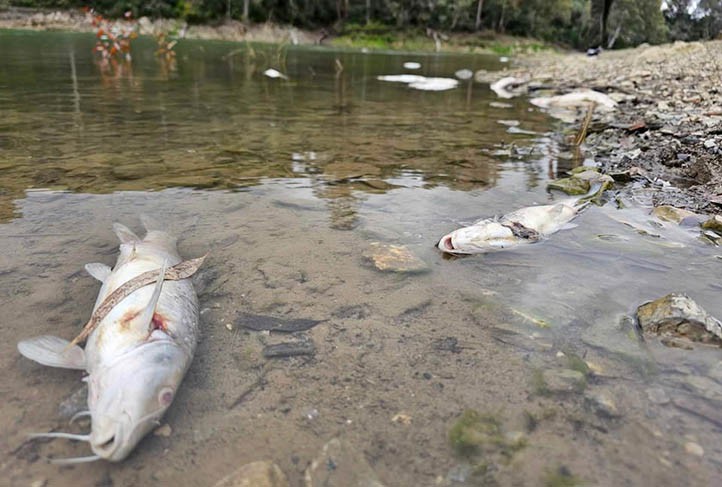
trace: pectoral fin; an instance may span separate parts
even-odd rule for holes
[[[84,370],[86,366],[84,350],[76,345],[71,346],[70,342],[58,337],[47,335],[43,335],[19,342],[17,346],[19,352],[24,356],[43,365],[60,368],[79,369]]]
[[[141,324],[145,324],[150,332],[153,330],[152,320],[157,306],[165,276],[167,266],[167,262],[164,261],[160,269],[156,286],[149,302],[139,319]]]
[[[85,265],[85,270],[93,277],[102,282],[104,282],[111,273],[110,267],[104,264],[100,263],[89,263]]]

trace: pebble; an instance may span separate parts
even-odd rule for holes
[[[548,369],[543,372],[542,375],[545,387],[551,392],[572,392],[579,391],[585,387],[586,381],[585,375],[578,371],[569,369]]]
[[[304,475],[306,487],[384,487],[360,450],[355,448],[344,440],[334,438],[324,445],[319,454],[311,463],[306,470]]]
[[[162,437],[169,437],[172,433],[172,429],[170,425],[166,423],[166,424],[163,425],[155,429],[153,433],[155,436]]]
[[[428,267],[425,262],[411,252],[407,247],[399,245],[385,244],[378,242],[372,242],[368,250],[363,253],[363,257],[372,263],[376,269],[386,272],[407,273],[418,273],[427,271]]]
[[[225,477],[216,483],[213,487],[289,487],[288,479],[281,469],[275,463],[268,461],[257,461],[245,465]]]
[[[664,405],[669,403],[670,399],[666,392],[663,388],[659,387],[651,387],[646,390],[647,397],[651,403],[658,405]]]
[[[702,457],[704,454],[704,450],[700,444],[693,442],[686,442],[684,446],[686,452],[689,454],[696,456]]]

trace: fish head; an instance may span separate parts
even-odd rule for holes
[[[445,252],[455,254],[469,254],[482,253],[505,248],[517,244],[518,240],[509,228],[494,220],[484,220],[473,225],[455,230],[441,238],[437,245],[439,249]]]
[[[123,355],[109,367],[98,371],[97,375],[91,374],[89,382],[89,406],[92,422],[90,444],[94,453],[104,459],[111,461],[121,461],[127,456],[144,436],[159,424],[160,419],[171,404],[189,362],[188,355],[183,349],[168,339],[148,342]]]

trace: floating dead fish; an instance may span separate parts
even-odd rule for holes
[[[586,106],[591,103],[596,104],[596,108],[605,111],[610,111],[615,109],[617,104],[614,100],[605,94],[592,90],[581,90],[558,96],[532,98],[529,102],[541,108],[560,108],[567,109]]]
[[[121,241],[119,257],[113,270],[103,264],[87,264],[85,270],[103,283],[90,320],[81,334],[72,342],[53,336],[43,336],[21,341],[17,347],[22,355],[46,366],[85,370],[89,375],[84,379],[88,384],[88,410],[75,415],[91,417],[91,432],[85,436],[63,433],[44,433],[31,435],[38,438],[66,438],[88,442],[95,455],[85,457],[54,460],[56,464],[75,464],[104,459],[116,462],[125,459],[143,437],[157,426],[159,420],[171,404],[193,357],[198,335],[199,308],[196,293],[189,278],[202,264],[203,258],[182,262],[176,248],[176,240],[147,218],[141,217],[148,233],[142,240],[125,226],[115,223],[114,228]],[[75,344],[86,336],[88,340],[84,350]]]
[[[265,315],[260,315],[248,313],[239,313],[234,323],[241,327],[255,331],[268,331],[289,333],[309,330],[323,321],[322,320],[302,319],[286,319]]]
[[[521,94],[514,91],[517,88],[527,83],[527,81],[523,79],[514,77],[505,77],[490,85],[490,89],[500,98],[509,99]]]
[[[465,81],[470,79],[473,77],[473,73],[471,70],[467,69],[460,69],[455,72],[455,77],[459,79],[459,80],[463,80]]]
[[[454,254],[469,254],[482,253],[510,248],[523,244],[535,243],[567,226],[585,204],[574,199],[570,199],[551,205],[525,207],[505,215],[500,218],[488,218],[479,221],[470,226],[458,229],[446,235],[438,242],[437,247],[444,252]]]
[[[412,70],[416,70],[421,68],[421,64],[417,62],[404,62],[402,66],[406,69]]]
[[[264,75],[270,78],[275,79],[279,79],[289,80],[288,76],[287,76],[275,69],[271,68],[269,68],[263,72]]]
[[[459,80],[449,78],[427,77],[418,75],[402,74],[400,75],[388,75],[378,76],[377,79],[382,81],[406,83],[411,88],[424,91],[443,91],[455,88],[459,85]]]

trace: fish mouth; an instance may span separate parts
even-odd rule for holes
[[[111,432],[107,436],[99,438],[94,438],[91,444],[92,449],[99,457],[106,459],[112,459],[114,455],[120,446],[120,428],[116,428],[116,430]]]
[[[453,244],[451,236],[447,236],[443,238],[442,238],[439,245],[442,247],[442,250],[453,252],[456,250]]]

